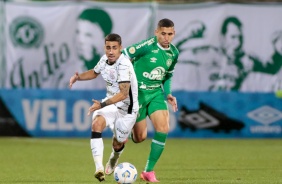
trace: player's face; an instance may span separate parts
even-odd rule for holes
[[[174,27],[160,27],[162,28],[158,28],[155,32],[156,37],[157,35],[158,43],[164,48],[168,48],[170,43],[171,43],[175,35],[175,32]]]
[[[105,46],[105,52],[108,59],[109,64],[111,64],[115,63],[118,58],[119,58],[121,54],[122,46],[116,41],[106,41]]]
[[[104,40],[104,36],[103,32],[99,26],[88,21],[84,20],[80,20],[79,19],[78,24],[76,31],[76,45],[78,53],[78,55],[87,61],[91,61],[94,57],[95,52],[96,53],[102,55],[103,51]]]
[[[234,53],[242,48],[243,39],[241,30],[235,24],[231,23],[227,25],[227,31],[224,38],[224,46],[228,53]]]

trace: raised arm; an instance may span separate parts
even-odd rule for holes
[[[87,71],[80,74],[79,75],[77,71],[70,79],[69,87],[71,88],[73,84],[77,81],[90,80],[94,79],[95,78],[100,74],[97,73],[93,71],[95,70],[89,70]]]

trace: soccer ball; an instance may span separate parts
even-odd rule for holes
[[[131,184],[135,182],[137,178],[137,170],[133,164],[126,162],[124,162],[117,165],[114,171],[114,177],[115,181],[116,181],[120,184]]]

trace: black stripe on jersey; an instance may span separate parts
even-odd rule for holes
[[[121,82],[117,82],[120,83],[130,83],[130,81],[119,81]]]
[[[128,108],[128,114],[132,114],[133,104],[133,96],[131,88],[131,87],[130,85],[129,94],[130,100],[130,104]]]

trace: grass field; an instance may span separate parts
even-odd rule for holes
[[[278,139],[169,139],[166,144],[166,148],[158,164],[155,169],[158,178],[162,184],[229,184],[233,183],[252,184],[282,184],[282,140]],[[27,138],[0,138],[0,183],[32,184],[35,183],[67,184],[76,183],[100,183],[93,176],[95,168],[93,162],[88,139],[49,139]],[[135,144],[129,141],[119,162],[127,161],[133,163],[137,168],[139,174],[145,165],[150,146],[150,138],[141,144]],[[104,164],[105,164],[109,156],[111,149],[111,139],[105,139]],[[115,183],[112,175],[106,177],[105,183]],[[146,184],[138,178],[135,183]]]

